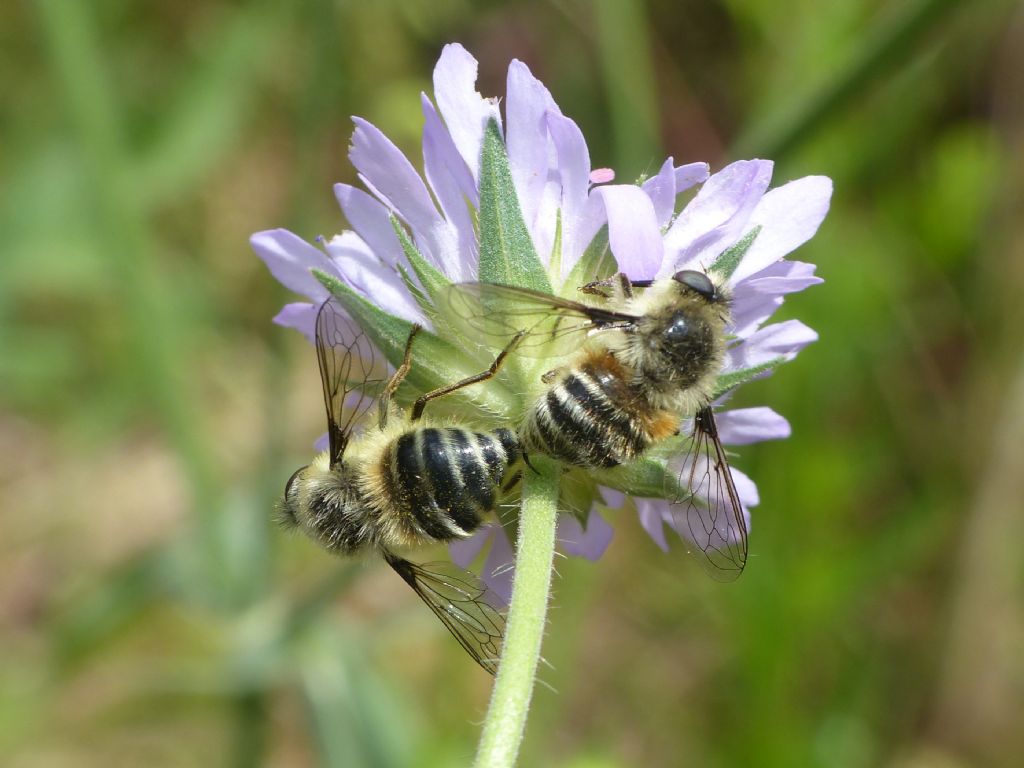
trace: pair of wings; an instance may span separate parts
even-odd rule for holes
[[[324,303],[317,314],[315,340],[327,415],[330,467],[339,467],[352,435],[384,386],[387,376],[386,362],[364,332],[348,316],[332,297]],[[385,551],[383,555],[387,562],[424,602],[478,664],[491,674],[495,674],[504,632],[504,617],[494,605],[496,601],[483,583],[473,574],[446,563],[416,564]]]
[[[690,549],[713,578],[724,582],[737,578],[745,566],[748,550],[748,537],[745,513],[718,432],[712,408],[708,404],[694,415],[691,437],[684,452],[668,459],[664,494],[670,503],[673,527],[686,539]],[[526,356],[552,356],[568,354],[581,348],[588,338],[611,329],[632,333],[642,318],[611,307],[589,305],[523,288],[481,283],[454,284],[447,290],[450,313],[468,328],[467,338],[482,336],[493,346],[501,346],[515,333],[525,330],[526,334],[516,347],[516,353]]]

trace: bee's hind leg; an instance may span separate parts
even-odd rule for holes
[[[386,426],[390,408],[390,402],[395,392],[408,373],[411,367],[411,361],[413,340],[422,327],[415,323],[411,328],[406,344],[403,361],[388,381],[384,388],[379,399],[379,427],[382,431]]]
[[[416,400],[413,406],[411,414],[411,420],[415,421],[420,418],[426,405],[430,400],[435,399],[476,383],[482,382],[494,377],[500,369],[504,361],[527,332],[519,331],[498,355],[488,370],[443,387],[427,392]]]

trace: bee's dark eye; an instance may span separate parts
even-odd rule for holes
[[[682,270],[674,274],[673,279],[696,292],[709,301],[713,302],[718,300],[718,294],[714,285],[708,276],[702,272],[691,270]]]
[[[294,472],[287,482],[285,488],[284,495],[285,501],[289,498],[293,485],[298,477],[307,467],[301,467]]]

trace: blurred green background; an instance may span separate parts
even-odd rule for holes
[[[6,766],[466,766],[486,707],[489,682],[394,575],[376,563],[343,564],[271,525],[272,503],[323,427],[316,367],[307,343],[268,321],[287,298],[247,247],[250,232],[281,225],[310,238],[343,228],[329,185],[355,178],[345,156],[352,113],[368,117],[416,158],[421,120],[418,103],[443,42],[460,40],[481,60],[481,92],[502,95],[508,60],[523,58],[588,136],[594,166],[615,166],[622,181],[656,169],[667,153],[680,162],[759,156],[777,159],[776,183],[814,172],[832,176],[837,190],[825,226],[796,257],[818,263],[827,284],[791,299],[784,311],[819,329],[821,340],[771,379],[744,387],[740,404],[770,404],[793,421],[792,440],[745,449],[737,463],[760,485],[748,572],[734,585],[712,583],[683,555],[662,555],[626,512],[602,562],[561,561],[545,651],[547,659],[523,749],[523,766],[796,766],[930,768],[1021,765],[1024,760],[1024,344],[1024,10],[1014,2],[834,0],[686,2],[613,0],[344,2],[158,2],[39,0],[0,5],[2,51],[0,329],[0,761]]]

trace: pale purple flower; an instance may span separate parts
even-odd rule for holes
[[[635,280],[666,277],[682,268],[710,267],[720,255],[754,230],[758,232],[729,279],[734,296],[732,341],[723,373],[792,358],[817,335],[797,320],[767,323],[786,296],[820,282],[812,265],[783,259],[813,235],[828,210],[832,183],[825,177],[808,176],[768,190],[774,165],[766,160],[736,161],[710,176],[707,163],[676,165],[670,157],[642,184],[615,184],[613,170],[594,167],[580,127],[562,113],[548,90],[520,60],[511,62],[507,74],[503,131],[513,183],[529,236],[557,291],[603,226],[620,270]],[[379,129],[356,117],[349,155],[363,188],[337,183],[335,195],[350,229],[315,246],[282,229],[253,234],[252,247],[279,281],[310,301],[286,305],[274,320],[311,336],[317,307],[328,293],[308,271],[313,267],[341,278],[351,289],[391,314],[431,327],[430,321],[408,289],[398,269],[406,260],[391,219],[398,219],[425,260],[451,281],[474,280],[478,275],[479,239],[474,211],[479,209],[480,160],[486,124],[503,119],[499,101],[476,92],[477,62],[460,44],[445,45],[433,75],[433,99],[423,93],[422,174]],[[513,551],[501,526],[491,524],[451,548],[454,561],[466,564],[490,544],[483,575],[498,595],[507,597]],[[738,445],[789,436],[789,424],[768,407],[716,412],[723,443]],[[564,514],[558,529],[563,551],[597,558],[609,544],[612,529],[594,508],[583,522]],[[664,500],[636,499],[641,524],[659,546],[666,547],[663,524],[678,528]],[[737,487],[747,509],[758,503],[755,484],[736,470]],[[677,208],[678,195],[700,184],[698,192],[680,212]],[[620,506],[622,494],[601,488],[607,507]],[[550,262],[556,242],[561,242],[559,269]]]

